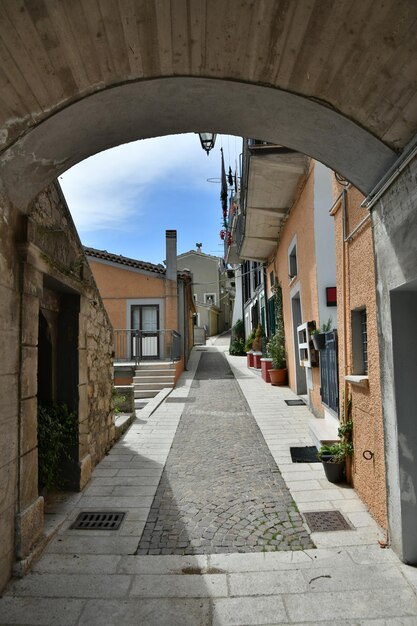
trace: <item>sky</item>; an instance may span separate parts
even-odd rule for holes
[[[218,236],[223,224],[220,200],[221,147],[223,147],[226,169],[231,165],[234,172],[242,147],[242,139],[237,137],[217,135],[215,148],[207,155],[201,147],[198,135],[194,133],[155,138],[125,144],[98,154],[79,163],[58,178],[81,239],[84,245],[129,257],[160,264],[165,258],[165,229],[177,229],[178,254],[194,249],[197,242],[202,244],[202,252],[222,257],[223,244]]]

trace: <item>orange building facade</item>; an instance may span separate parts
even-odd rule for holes
[[[381,402],[379,353],[376,308],[376,293],[372,229],[368,211],[360,207],[363,196],[351,185],[345,190],[332,175],[332,196],[327,195],[327,206],[317,205],[315,191],[319,164],[312,162],[301,190],[288,215],[279,238],[277,249],[268,262],[267,276],[276,276],[282,288],[289,385],[299,395],[305,395],[314,417],[310,423],[313,440],[319,445],[324,441],[336,438],[339,421],[350,400],[354,450],[351,469],[351,480],[356,490],[378,523],[387,528],[387,503],[384,452],[384,437]],[[315,324],[317,328],[332,317],[331,328],[337,338],[338,412],[323,399],[322,352],[313,354],[311,366],[300,367],[300,355],[296,328],[299,322]],[[334,248],[329,255],[329,264],[334,259],[334,283],[320,281],[320,269],[316,252],[325,246]],[[320,292],[335,285],[337,292],[337,307],[320,308]],[[314,217],[317,210],[322,214],[321,221],[333,222],[334,237],[323,241]],[[289,269],[289,259],[293,240],[297,241],[297,273],[292,277]],[[270,278],[267,285],[269,298],[272,294]],[[299,380],[305,377],[307,383],[305,389]]]
[[[352,481],[357,491],[381,527],[387,528],[387,498],[384,450],[384,436],[381,395],[380,363],[377,316],[376,287],[372,228],[369,211],[361,207],[363,196],[351,186],[344,190],[335,180],[334,187],[335,204],[331,213],[334,217],[337,259],[339,353],[339,377],[345,396],[351,398],[352,410],[354,453],[352,471]],[[363,342],[366,343],[366,360],[363,359]]]
[[[85,248],[87,257],[105,307],[114,330],[115,344],[115,385],[131,385],[134,368],[131,363],[140,355],[140,360],[176,360],[176,380],[184,369],[186,361],[193,345],[193,327],[195,311],[191,289],[192,277],[190,273],[185,271],[177,272],[175,262],[176,254],[169,254],[167,249],[167,267],[129,258],[90,248]],[[179,350],[174,359],[173,351],[173,334],[177,334]],[[137,339],[137,331],[142,331],[140,339]],[[174,251],[176,253],[176,235],[175,233]],[[167,238],[167,248],[170,244]]]
[[[242,259],[251,259],[265,264],[265,300],[270,304],[277,281],[281,285],[287,357],[288,383],[291,389],[305,400],[311,412],[310,431],[313,441],[318,448],[324,443],[338,440],[338,430],[341,421],[352,420],[354,452],[348,473],[349,479],[375,519],[383,528],[387,528],[387,494],[381,390],[379,343],[377,325],[377,299],[374,260],[373,234],[369,211],[361,207],[362,195],[321,163],[310,160],[304,165],[297,153],[285,151],[279,146],[249,141],[245,153],[247,186],[244,191],[243,208],[245,219],[244,233],[234,252]],[[312,330],[327,326],[325,350],[314,350]],[[239,227],[232,234],[239,237]]]

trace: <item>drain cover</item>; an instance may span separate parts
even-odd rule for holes
[[[193,397],[169,397],[164,401],[167,403],[186,403],[195,402],[195,398]]]
[[[70,527],[71,529],[88,530],[118,530],[126,514],[123,512],[105,512],[89,511],[87,512],[81,512],[77,517],[74,523]]]
[[[318,463],[320,462],[317,456],[317,448],[314,446],[307,446],[305,447],[290,447],[291,458],[293,463]]]
[[[304,406],[305,404],[305,402],[301,399],[296,399],[292,400],[285,400],[285,403],[289,406]]]
[[[311,532],[324,532],[346,530],[352,530],[352,528],[342,514],[336,510],[329,511],[316,511],[303,513]]]

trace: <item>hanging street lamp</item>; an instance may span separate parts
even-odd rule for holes
[[[206,152],[208,156],[210,151],[214,148],[215,143],[217,134],[213,133],[198,133],[202,147]]]

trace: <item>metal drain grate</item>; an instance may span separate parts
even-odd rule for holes
[[[188,403],[195,402],[195,398],[193,397],[169,397],[164,401],[167,403]]]
[[[342,514],[336,510],[329,511],[316,511],[303,513],[311,532],[324,532],[346,530],[352,530],[352,528]]]
[[[301,399],[296,399],[292,400],[285,400],[285,403],[289,406],[304,406],[305,404],[305,402]]]
[[[126,514],[123,512],[105,512],[89,511],[87,512],[81,512],[77,517],[73,524],[69,527],[72,529],[87,530],[118,530]]]
[[[317,448],[314,446],[306,446],[304,447],[290,447],[291,458],[293,463],[318,463],[320,462],[317,456]]]

